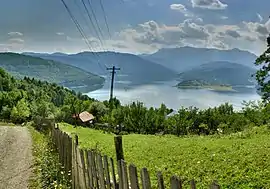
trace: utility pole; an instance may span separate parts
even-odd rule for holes
[[[116,68],[114,65],[112,68],[107,68],[107,70],[112,70],[111,74],[112,72],[111,85],[110,96],[110,100],[114,99],[113,98],[113,94],[114,82],[114,76],[116,72],[116,70],[120,70],[120,68]]]

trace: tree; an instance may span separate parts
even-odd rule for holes
[[[30,116],[30,109],[27,101],[23,98],[24,99],[19,100],[16,106],[12,108],[11,115],[10,115],[13,122],[18,123],[22,123],[26,121],[27,121]]]
[[[268,49],[260,56],[256,59],[255,65],[260,66],[260,68],[256,73],[256,79],[260,87],[260,90],[262,94],[262,98],[266,103],[269,102],[270,102],[270,34],[267,40],[268,44]]]

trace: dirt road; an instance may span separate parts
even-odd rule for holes
[[[10,127],[0,126],[0,189],[27,189],[28,181],[31,172],[32,154],[31,150],[32,146],[31,136],[27,128],[23,127]]]

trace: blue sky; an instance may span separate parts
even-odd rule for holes
[[[110,36],[107,30],[104,20],[104,15],[100,4],[100,0],[89,0],[92,8],[98,21],[98,25],[102,32],[102,36],[96,24],[93,28],[84,9],[82,0],[65,0],[72,13],[76,18],[86,34],[92,49],[96,51],[103,50],[111,50],[123,52],[142,53],[153,52],[161,48],[188,46],[224,49],[237,48],[259,54],[266,48],[265,39],[270,31],[269,10],[270,4],[270,0],[262,0],[258,1],[252,0],[101,0],[104,7],[110,31]],[[23,0],[10,0],[2,2],[0,9],[0,51],[11,51],[20,52],[24,51],[47,52],[53,52],[57,51],[69,53],[74,53],[87,50],[89,49],[80,35],[60,0]],[[84,0],[90,12],[92,18],[94,21],[88,1]],[[99,34],[99,39],[94,29],[94,27]]]

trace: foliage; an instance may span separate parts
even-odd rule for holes
[[[213,180],[217,180],[221,184],[221,188],[227,188],[231,189],[236,188],[242,189],[251,188],[270,188],[270,160],[269,151],[270,145],[269,130],[266,126],[248,128],[242,132],[238,132],[227,135],[195,136],[176,137],[172,135],[156,136],[152,135],[132,134],[123,136],[123,147],[125,160],[129,163],[134,163],[138,168],[146,167],[150,172],[150,176],[154,188],[156,185],[156,171],[162,171],[164,175],[166,186],[169,186],[169,177],[175,174],[180,177],[184,182],[184,188],[188,188],[188,182],[193,178],[197,183],[197,188],[208,188],[208,186]],[[70,134],[77,134],[79,137],[79,144],[81,148],[86,149],[96,148],[97,144],[100,151],[104,154],[115,159],[114,139],[114,135],[110,133],[106,134],[100,131],[82,127],[74,128],[70,125],[61,123],[60,128]],[[205,123],[199,126],[204,129],[208,127]]]
[[[69,180],[65,177],[64,173],[64,169],[61,166],[59,162],[58,155],[54,149],[52,145],[48,136],[42,133],[35,130],[30,125],[29,123],[28,127],[32,135],[33,143],[33,152],[35,164],[34,170],[34,174],[31,179],[30,182],[30,189],[41,189],[45,188],[50,189],[66,189],[71,188],[71,184]]]
[[[268,46],[267,50],[261,55],[256,59],[255,65],[259,66],[260,69],[256,72],[256,79],[258,83],[260,86],[260,90],[262,93],[262,97],[265,102],[270,102],[270,46]]]

